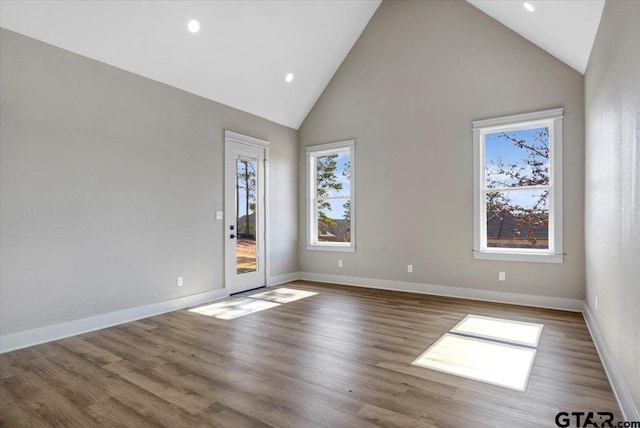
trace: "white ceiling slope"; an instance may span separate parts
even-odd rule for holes
[[[53,45],[190,92],[293,128],[298,128],[320,95],[380,4],[380,0],[286,1],[69,1],[21,1],[1,0],[0,5],[0,26]],[[187,29],[187,22],[196,18],[201,24],[201,31],[193,35]],[[285,83],[286,73],[294,73],[293,83]]]
[[[192,1],[182,0],[154,1],[0,0],[0,26],[62,48],[187,91],[296,129],[303,121],[380,4],[381,0],[253,1]],[[536,8],[535,13],[526,12],[520,0],[466,0],[478,8],[580,72],[585,71],[604,5],[604,0],[529,0]],[[194,35],[186,30],[190,19],[200,20],[201,30]],[[283,79],[288,72],[296,76],[289,85]]]
[[[473,5],[581,73],[585,73],[588,61],[603,11],[605,0],[526,0],[535,7],[535,12],[528,12],[523,6],[524,0],[466,0]]]

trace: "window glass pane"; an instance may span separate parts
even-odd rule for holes
[[[487,223],[487,247],[548,249],[549,199],[549,189],[533,190],[522,189],[503,192],[486,192]]]
[[[351,236],[351,225],[350,218],[351,212],[350,208],[351,200],[347,198],[338,198],[340,199],[318,200],[317,207],[317,234],[318,242],[350,242]]]
[[[541,127],[515,131],[490,133],[485,135],[485,151],[486,155],[485,164],[485,182],[487,188],[511,187],[549,185],[549,154],[549,127]]]
[[[237,227],[236,258],[237,273],[239,274],[257,271],[256,234],[257,221],[256,214],[257,188],[256,174],[257,168],[257,162],[253,160],[242,159],[238,158],[236,168],[236,223]]]
[[[316,157],[316,171],[317,193],[317,198],[340,197],[350,197],[350,152],[344,152],[335,154]]]

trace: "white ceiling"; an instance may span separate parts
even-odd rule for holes
[[[0,26],[68,50],[297,129],[316,101],[380,4],[381,0],[279,1],[154,1],[0,0]],[[605,0],[529,0],[536,8],[535,13],[526,12],[521,0],[466,0],[580,72],[584,74],[602,12]],[[201,32],[192,35],[186,28],[190,19],[200,20]],[[285,83],[284,76],[292,72],[295,77],[292,83]]]
[[[1,0],[0,5],[0,26],[45,42],[288,126],[297,129],[316,101],[380,4],[380,0],[310,1],[56,1],[13,1]],[[187,22],[196,18],[201,24],[201,31],[193,35],[187,29]],[[286,73],[293,73],[295,77],[291,83],[284,82]]]
[[[581,73],[585,73],[588,61],[600,21],[605,0],[526,0],[535,7],[535,12],[528,12],[523,6],[524,1],[518,0],[466,0],[470,3]]]

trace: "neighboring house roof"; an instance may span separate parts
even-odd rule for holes
[[[497,215],[491,212],[487,212],[487,237],[490,239],[510,239],[515,237],[517,239],[527,239],[530,225],[528,224],[521,224],[519,230],[520,234],[517,234],[520,219],[509,213],[505,213],[502,215]],[[548,226],[542,225],[533,229],[533,238],[540,240],[544,240],[548,239]]]
[[[328,238],[337,238],[341,240],[345,239],[349,233],[350,223],[344,219],[334,219],[336,225],[330,226],[325,225],[321,228],[319,237]]]

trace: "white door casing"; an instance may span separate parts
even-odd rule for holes
[[[242,292],[267,285],[266,228],[267,187],[266,185],[268,152],[269,142],[229,131],[225,131],[225,179],[224,183],[225,205],[224,235],[225,249],[225,286],[231,294]]]

